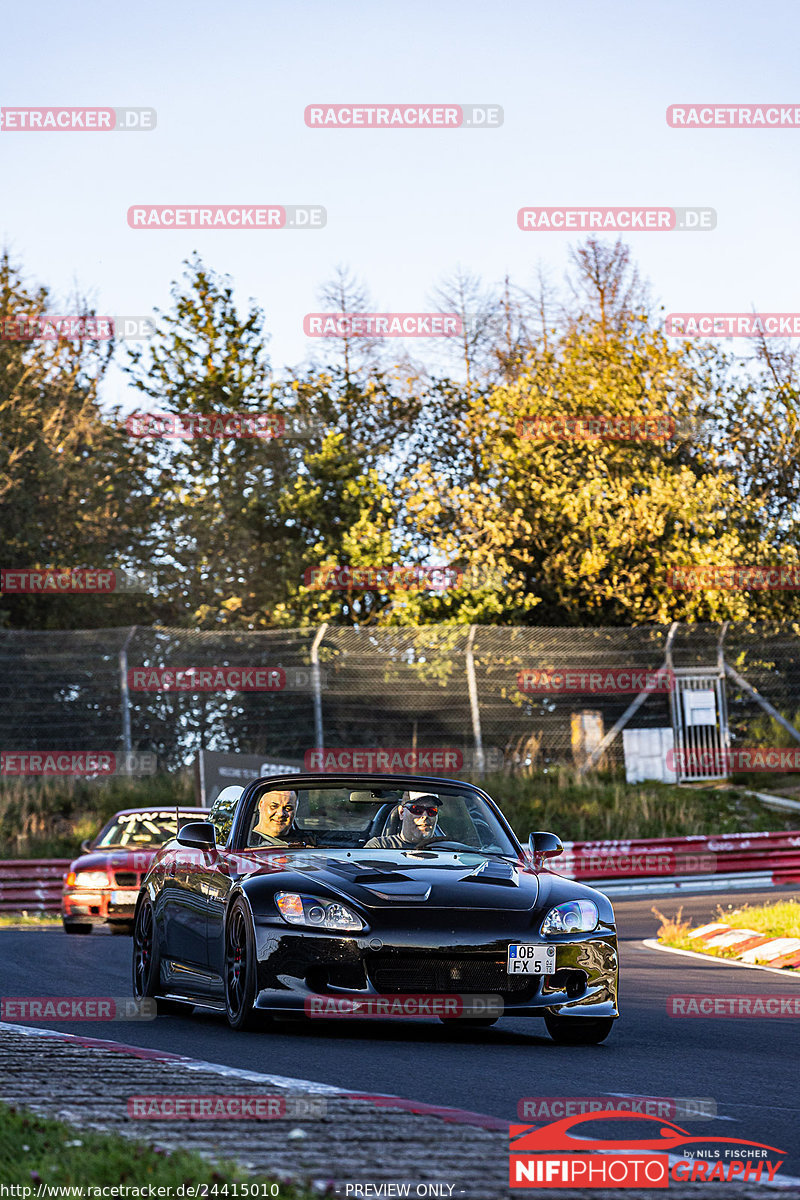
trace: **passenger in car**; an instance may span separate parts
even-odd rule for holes
[[[258,820],[251,833],[248,845],[252,847],[258,847],[266,845],[279,846],[286,846],[290,844],[282,835],[292,835],[294,819],[297,809],[297,793],[291,790],[284,791],[266,791],[261,797],[258,804]]]
[[[385,834],[367,841],[364,848],[399,849],[412,849],[434,835],[440,804],[438,796],[429,793],[410,791],[406,795],[399,809],[401,823],[399,834]]]

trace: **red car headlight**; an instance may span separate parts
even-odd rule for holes
[[[67,886],[71,886],[94,890],[105,888],[110,886],[111,881],[107,872],[100,870],[90,870],[80,871],[76,872],[70,872],[66,879]]]

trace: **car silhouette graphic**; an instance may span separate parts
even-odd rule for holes
[[[562,1151],[577,1153],[598,1150],[649,1150],[666,1152],[687,1144],[748,1146],[769,1150],[781,1155],[787,1153],[773,1146],[741,1139],[709,1136],[693,1136],[685,1129],[656,1117],[615,1109],[588,1114],[577,1114],[540,1127],[512,1124],[509,1131],[511,1140],[510,1149],[512,1153],[528,1153]],[[646,1122],[651,1127],[658,1126],[658,1134],[645,1139],[598,1139],[570,1133],[574,1126],[605,1119]]]

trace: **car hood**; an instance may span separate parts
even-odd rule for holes
[[[310,886],[322,884],[342,894],[349,895],[368,907],[423,905],[430,907],[468,909],[501,909],[524,912],[535,908],[538,897],[538,880],[535,872],[509,860],[487,857],[479,853],[427,850],[385,850],[380,852],[336,851],[317,851],[303,855],[287,869],[308,879]]]
[[[154,847],[150,849],[141,848],[136,850],[119,849],[115,850],[98,850],[81,855],[70,864],[69,870],[74,872],[81,871],[110,869],[115,870],[126,870],[144,872],[149,866],[159,847]]]

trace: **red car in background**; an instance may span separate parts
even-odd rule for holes
[[[146,873],[158,849],[177,835],[179,817],[181,824],[208,817],[208,810],[201,808],[169,808],[162,805],[123,810],[115,814],[94,839],[83,843],[84,853],[71,863],[64,880],[61,912],[64,931],[69,934],[90,934],[94,926],[107,924],[114,934],[131,934],[135,907],[142,878]]]

